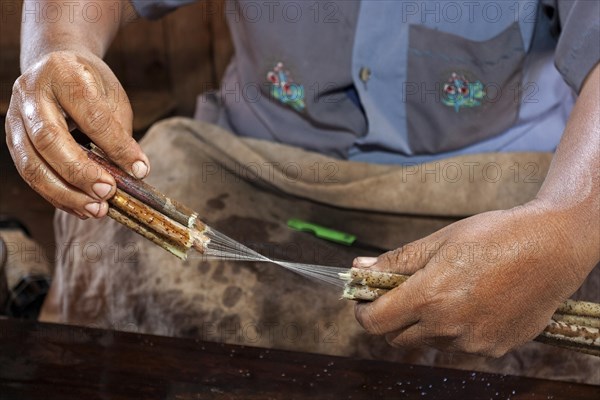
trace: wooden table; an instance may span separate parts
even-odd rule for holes
[[[312,399],[374,399],[379,398],[422,399],[599,399],[600,387],[560,382],[373,361],[367,361],[319,355],[219,344],[190,339],[180,339],[5,319],[0,319],[0,399],[59,399],[63,400],[116,399]]]

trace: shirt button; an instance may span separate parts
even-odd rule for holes
[[[366,67],[362,67],[359,72],[359,76],[360,80],[366,83],[370,78],[371,74],[371,70],[370,69]]]

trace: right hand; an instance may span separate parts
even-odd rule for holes
[[[132,137],[132,110],[124,90],[111,70],[100,58],[89,52],[58,51],[47,54],[23,73],[14,84],[11,101],[6,118],[6,139],[9,150],[19,173],[30,186],[56,207],[84,218],[99,218],[105,216],[108,210],[107,200],[115,193],[116,184],[112,176],[88,158],[85,152],[75,141],[69,131],[69,126],[77,127],[105,152],[107,156],[127,172],[138,178],[144,178],[149,172],[149,160]]]

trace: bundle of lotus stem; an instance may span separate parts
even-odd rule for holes
[[[197,213],[185,206],[161,193],[153,187],[138,179],[132,177],[106,158],[100,149],[92,144],[90,149],[85,148],[90,159],[97,163],[113,176],[117,184],[116,194],[109,201],[109,217],[131,229],[181,259],[186,259],[188,251],[192,248],[201,253],[205,253],[210,242],[209,233],[211,229],[199,219]]]
[[[600,304],[582,301],[566,300],[555,312],[545,329],[535,340],[541,342],[600,357]],[[339,274],[340,279],[344,281],[345,285],[342,297],[346,299],[362,301],[373,301],[389,292],[409,279],[410,275],[399,274],[356,268],[352,268],[347,271]]]

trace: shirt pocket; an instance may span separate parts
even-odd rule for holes
[[[409,29],[409,43],[405,92],[408,142],[413,154],[435,154],[459,149],[495,136],[505,131],[515,123],[519,112],[519,96],[525,52],[518,22],[514,23],[498,35],[486,41],[473,41],[463,37],[417,25],[411,25]]]

